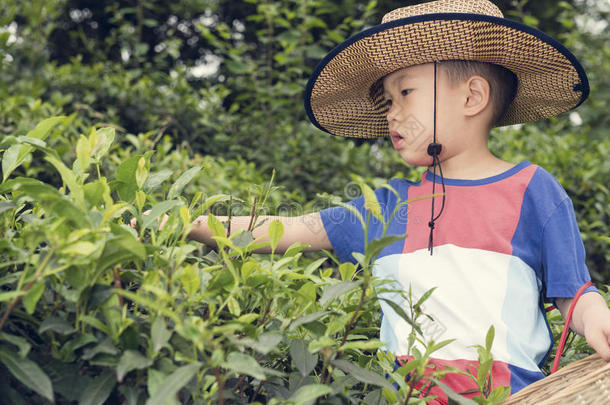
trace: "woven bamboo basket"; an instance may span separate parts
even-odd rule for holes
[[[551,375],[523,389],[506,400],[502,405],[556,405],[560,404],[571,405],[610,404],[610,363],[607,363],[596,354],[570,364]]]

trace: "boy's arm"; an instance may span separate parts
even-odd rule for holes
[[[270,223],[274,220],[280,220],[284,227],[284,232],[275,252],[284,252],[289,247],[296,242],[311,245],[305,250],[312,251],[325,249],[329,249],[332,247],[325,230],[319,213],[314,213],[296,217],[264,216],[258,217],[257,224],[263,224],[254,228],[253,233],[254,239],[262,237],[262,241],[268,241],[268,228]],[[212,233],[207,224],[207,216],[200,216],[193,222],[193,226],[188,236],[189,238],[206,244],[212,246],[216,246],[216,242],[212,237]],[[238,229],[248,229],[252,217],[246,216],[231,217],[231,233],[235,233]],[[270,253],[271,249],[268,245],[267,247],[255,251],[258,253]],[[217,217],[221,222],[226,222],[229,217]]]
[[[610,311],[606,303],[601,295],[595,292],[589,292],[582,295],[575,306],[572,317],[572,321],[570,326],[572,330],[586,338],[588,344],[605,360],[610,362]],[[556,298],[557,307],[565,318],[572,302],[572,298]]]

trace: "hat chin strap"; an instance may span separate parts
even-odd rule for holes
[[[428,145],[427,151],[428,155],[432,156],[433,160],[432,166],[433,166],[432,198],[431,209],[431,218],[428,224],[430,229],[428,249],[431,256],[433,253],[433,236],[435,225],[435,221],[439,218],[443,211],[445,206],[445,187],[441,164],[439,158],[442,148],[441,144],[437,143],[436,134],[436,125],[437,87],[437,62],[434,60],[434,103],[433,126],[433,142]],[[437,165],[438,166],[442,187],[442,201],[441,208],[437,216],[434,215],[435,198],[436,170]]]

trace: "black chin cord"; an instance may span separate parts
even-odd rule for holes
[[[438,215],[434,215],[435,196],[432,197],[431,212],[431,218],[428,224],[430,229],[428,249],[431,256],[433,253],[433,233],[435,226],[435,221],[439,218],[443,211],[445,206],[445,187],[441,164],[439,158],[442,148],[441,144],[437,143],[436,134],[436,120],[437,90],[437,62],[434,60],[434,103],[433,126],[433,143],[428,145],[427,153],[433,158],[433,177],[432,194],[435,195],[436,173],[436,168],[438,165],[442,187],[442,204]]]

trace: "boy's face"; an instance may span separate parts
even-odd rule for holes
[[[386,76],[383,81],[384,96],[389,105],[387,117],[392,143],[405,162],[413,165],[424,166],[432,164],[432,157],[427,154],[427,145],[433,141],[434,91],[434,68],[432,63],[400,69]],[[455,87],[451,86],[445,74],[437,66],[437,142],[444,144],[441,157],[447,153],[447,148],[452,149],[448,144],[450,140],[445,134],[452,133],[452,124],[458,124],[463,117],[459,117],[459,106],[460,102],[459,86]]]

